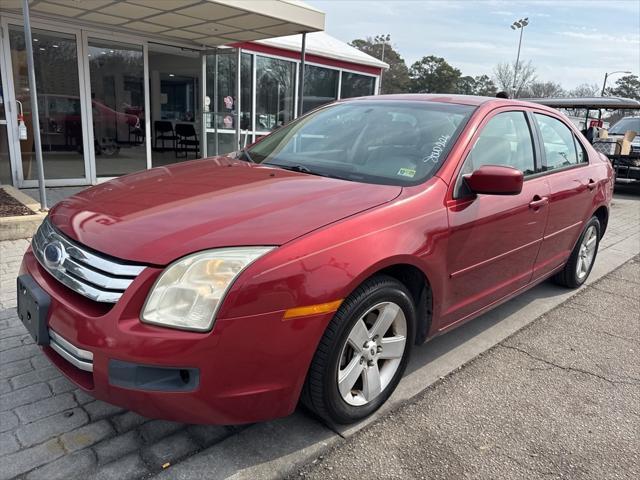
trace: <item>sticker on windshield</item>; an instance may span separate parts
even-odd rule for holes
[[[416,175],[416,170],[408,168],[402,168],[401,167],[397,173],[398,176],[402,176],[412,178]]]

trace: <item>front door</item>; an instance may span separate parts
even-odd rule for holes
[[[542,239],[548,214],[549,187],[545,177],[528,178],[536,172],[531,127],[523,111],[502,111],[487,119],[472,142],[473,146],[466,158],[458,176],[452,200],[448,201],[448,211],[450,231],[446,264],[450,267],[449,276],[444,297],[443,314],[439,330],[464,320],[483,308],[496,302],[528,284],[531,279],[533,267]],[[462,176],[472,172],[483,165],[495,165],[510,166],[523,171],[525,179],[522,191],[519,195],[474,195],[466,192]]]
[[[44,170],[47,185],[81,185],[90,183],[89,158],[86,146],[86,112],[84,90],[81,86],[81,65],[78,50],[78,33],[65,33],[33,28],[31,41],[33,47]],[[33,133],[32,99],[29,86],[25,37],[22,25],[8,23],[8,40],[11,62],[11,89],[13,94],[9,97],[16,106],[16,116],[21,107],[27,130],[27,139],[19,140],[16,133],[11,136],[17,158],[18,187],[35,187],[37,183],[37,169]]]

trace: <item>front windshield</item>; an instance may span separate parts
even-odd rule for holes
[[[366,101],[362,100],[336,104],[316,111],[276,131],[248,150],[250,157],[254,162],[353,181],[404,186],[420,183],[433,176],[442,164],[474,108],[470,106],[430,102],[386,101]]]
[[[623,135],[630,130],[635,132],[640,133],[640,117],[636,118],[632,117],[628,117],[620,120],[611,127],[609,131],[610,134]]]

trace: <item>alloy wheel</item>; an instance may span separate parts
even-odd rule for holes
[[[583,236],[578,255],[576,266],[576,273],[578,280],[582,281],[590,271],[595,255],[597,243],[597,231],[595,226],[591,225],[587,230]]]
[[[407,338],[407,320],[401,307],[393,302],[382,302],[369,309],[354,324],[342,349],[337,375],[337,384],[340,395],[347,404],[354,406],[366,405],[382,393],[392,380],[401,363],[405,350]]]

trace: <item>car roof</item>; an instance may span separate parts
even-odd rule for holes
[[[555,109],[539,104],[512,99],[507,99],[492,97],[451,94],[410,94],[391,94],[377,95],[345,99],[345,101],[359,101],[363,100],[372,101],[399,101],[422,102],[449,103],[454,104],[467,105],[477,107],[483,105],[491,105],[496,107],[505,106],[522,106],[531,107],[552,112],[558,112]]]

